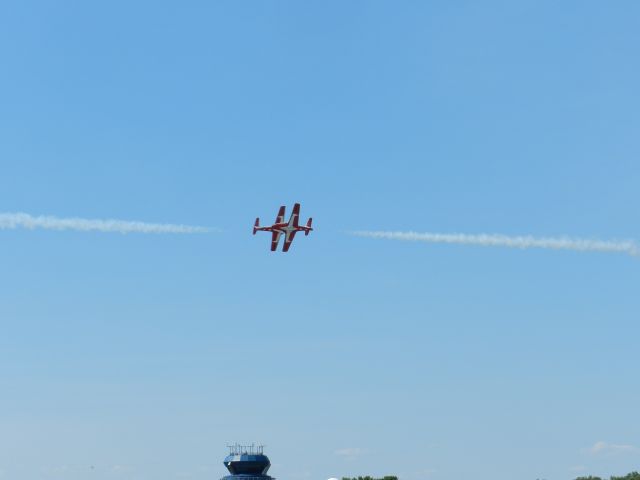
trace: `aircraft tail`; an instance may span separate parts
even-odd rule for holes
[[[253,234],[255,235],[260,225],[259,224],[259,218],[256,218],[253,229]]]
[[[308,236],[309,232],[314,229],[312,229],[312,218],[309,218],[306,224],[305,232],[305,236]]]

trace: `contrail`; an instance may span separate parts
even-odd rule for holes
[[[522,236],[510,236],[498,234],[452,234],[380,231],[354,231],[349,233],[354,236],[406,241],[487,246],[503,247],[524,249],[537,248],[564,250],[621,253],[633,256],[640,256],[640,246],[633,241],[629,240],[622,241],[586,239],[566,237],[544,237]]]
[[[177,234],[208,233],[212,229],[204,227],[170,224],[162,224],[106,219],[61,218],[53,216],[34,216],[24,213],[0,213],[0,230],[17,229],[21,228],[26,229],[68,230],[81,231],[90,231],[116,233],[143,233],[160,234],[164,233]]]

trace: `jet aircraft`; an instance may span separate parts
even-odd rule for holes
[[[284,222],[285,210],[285,206],[281,206],[274,224],[270,226],[260,227],[260,218],[256,218],[252,233],[255,235],[257,231],[267,231],[272,232],[271,251],[276,251],[279,243],[280,236],[284,233],[285,237],[282,251],[287,253],[297,232],[304,231],[306,237],[312,229],[312,218],[309,218],[305,226],[299,225],[300,204],[296,203],[293,208],[290,218],[288,222]]]

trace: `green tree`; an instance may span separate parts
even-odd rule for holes
[[[611,476],[609,480],[640,480],[640,472],[635,471],[623,476]],[[604,480],[600,477],[594,476],[584,476],[582,477],[578,477],[574,480]]]
[[[640,480],[640,473],[636,471],[635,471],[623,476],[618,477],[614,476],[610,476],[610,480]]]
[[[342,480],[398,480],[398,476],[392,476],[388,475],[390,476],[385,476],[381,478],[375,478],[371,476],[361,476],[350,478],[352,477],[342,477]],[[630,479],[633,480],[637,480],[635,479]]]

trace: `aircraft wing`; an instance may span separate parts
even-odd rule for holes
[[[277,224],[283,223],[285,214],[285,206],[281,206],[280,208],[277,216],[275,222]]]
[[[283,246],[283,252],[287,252],[288,251],[297,231],[291,231],[287,233]]]
[[[299,203],[296,203],[293,208],[289,221],[289,225],[297,227],[299,223],[300,205]]]
[[[279,240],[282,233],[279,231],[273,231],[272,234],[271,251],[276,251],[276,250],[278,246]]]

